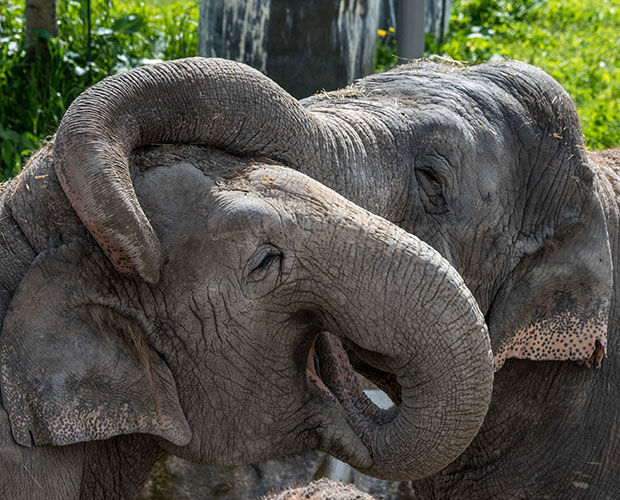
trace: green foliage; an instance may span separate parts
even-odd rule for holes
[[[377,35],[377,44],[375,64],[375,72],[380,72],[385,71],[394,67],[397,65],[397,49],[395,35],[395,30],[392,26],[387,29],[379,29]]]
[[[478,63],[491,59],[508,58],[521,60],[542,68],[561,83],[576,103],[589,149],[601,149],[620,145],[620,0],[485,0],[454,0],[448,40],[437,52],[460,61]]]
[[[46,136],[53,133],[69,104],[87,87],[111,74],[155,61],[197,55],[197,37],[198,2],[191,0],[159,0],[148,5],[121,0],[91,0],[92,41],[90,61],[88,57],[87,42],[86,0],[58,0],[58,38],[51,38],[49,33],[39,33],[48,40],[51,55],[49,65],[39,57],[27,58],[23,32],[23,0],[0,0],[0,109],[0,180],[18,172],[27,156],[38,147]]]

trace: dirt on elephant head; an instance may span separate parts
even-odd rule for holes
[[[616,148],[600,151],[594,151],[589,153],[590,159],[596,164],[601,165],[605,165],[620,173],[620,147]]]

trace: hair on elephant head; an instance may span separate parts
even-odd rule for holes
[[[370,473],[389,478],[418,478],[442,468],[465,449],[480,427],[489,402],[493,376],[488,336],[483,318],[461,278],[435,250],[393,224],[366,211],[303,174],[265,160],[240,159],[220,151],[196,146],[159,146],[141,150],[122,160],[128,168],[122,189],[136,198],[117,207],[115,200],[99,193],[81,194],[63,162],[72,155],[62,134],[67,132],[66,122],[56,138],[15,181],[11,204],[13,213],[33,219],[23,232],[35,254],[14,292],[4,319],[0,341],[3,406],[8,413],[13,438],[21,445],[66,445],[137,433],[159,436],[162,448],[195,462],[231,465],[318,447]],[[398,381],[401,403],[393,410],[381,410],[367,399],[346,356],[343,343],[372,354]],[[51,165],[62,175],[72,205],[99,211],[83,218],[100,229],[93,231],[109,259],[68,214],[59,237],[43,236],[34,229],[63,195]],[[111,213],[133,205],[135,219],[122,224]],[[95,172],[93,189],[111,189]],[[146,264],[127,268],[138,253]],[[135,244],[154,248],[124,251]],[[62,155],[52,148],[63,143]],[[27,216],[23,207],[37,208]]]

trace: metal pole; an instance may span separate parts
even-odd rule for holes
[[[397,29],[399,63],[405,63],[410,59],[420,58],[424,55],[425,35],[425,11],[424,0],[398,0],[398,22]]]

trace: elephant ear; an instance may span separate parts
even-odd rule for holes
[[[179,402],[175,382],[168,367],[158,354],[145,344],[138,322],[104,305],[95,305],[84,297],[97,297],[103,301],[106,295],[85,277],[84,266],[88,259],[80,260],[65,248],[45,251],[38,256],[20,284],[7,312],[0,337],[0,369],[3,406],[8,413],[13,437],[20,445],[64,445],[93,440],[100,440],[123,434],[142,433],[157,435],[179,446],[188,444],[191,434]]]
[[[508,358],[536,360],[569,360],[582,362],[589,367],[598,367],[606,353],[608,323],[613,289],[613,268],[610,243],[605,215],[599,197],[591,187],[582,193],[586,201],[579,217],[568,227],[546,240],[543,248],[536,253],[525,257],[502,287],[492,306],[488,322],[490,330],[502,335],[493,347],[495,365],[498,370]],[[589,165],[584,164],[583,169],[587,178],[591,172]]]

